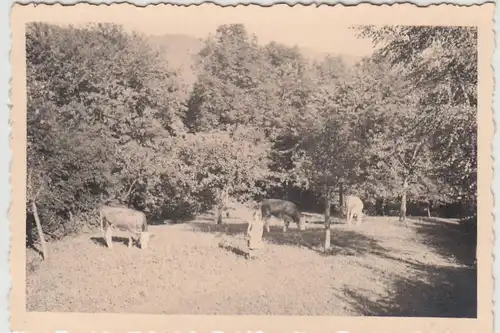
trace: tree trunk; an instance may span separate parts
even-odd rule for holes
[[[128,189],[126,193],[125,192],[121,199],[124,204],[127,201],[130,206],[130,194],[132,193],[134,185],[136,184],[137,180],[136,178],[131,184]]]
[[[431,215],[431,203],[429,200],[427,203],[427,215],[430,219]]]
[[[387,215],[386,212],[386,206],[387,206],[386,202],[386,198],[384,196],[382,199],[382,205],[381,203],[382,207],[382,216],[386,216]]]
[[[227,188],[223,188],[218,194],[217,202],[216,207],[216,218],[217,224],[222,224],[222,219],[223,211],[224,211],[227,199],[228,192]]]
[[[48,257],[48,256],[46,244],[41,225],[40,219],[37,211],[37,207],[35,202],[33,200],[32,205],[32,209],[36,224],[41,245],[43,258],[45,261]]]
[[[339,209],[341,213],[344,206],[344,192],[342,184],[339,187]]]
[[[223,212],[222,205],[219,201],[216,206],[216,223],[218,224],[222,224],[222,214]]]
[[[406,217],[407,203],[407,180],[405,179],[403,183],[403,192],[401,196],[400,212],[399,217],[399,221],[400,221],[404,222]]]
[[[325,187],[325,209],[324,213],[325,217],[325,251],[330,249],[331,247],[331,239],[330,218],[330,190],[326,184]]]

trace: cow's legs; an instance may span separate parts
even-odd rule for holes
[[[361,222],[362,217],[362,213],[360,212],[358,212],[356,216],[357,220],[357,221],[356,225],[357,224],[359,225]]]
[[[284,224],[283,227],[283,232],[287,232],[290,222],[289,218],[285,217],[283,219]]]
[[[111,249],[112,247],[112,232],[110,227],[107,227],[105,233],[105,240],[108,247],[109,248]]]
[[[270,232],[269,219],[268,217],[264,219],[264,223],[267,233],[269,233]]]
[[[350,227],[352,220],[352,214],[351,210],[348,209],[347,214],[347,222]]]

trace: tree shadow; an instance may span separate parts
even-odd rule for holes
[[[226,250],[235,254],[239,256],[245,257],[249,254],[247,252],[236,246],[227,242],[219,242],[218,247],[222,249]]]
[[[318,214],[316,213],[302,212],[302,214],[308,223],[308,224],[319,225],[317,224],[323,225],[324,223],[324,215]],[[332,214],[330,218],[330,223],[333,225],[341,224],[345,224],[345,217],[344,217],[339,213],[337,214]]]
[[[103,237],[99,237],[93,236],[95,237],[90,237],[91,241],[98,246],[107,247],[107,245],[105,240]],[[112,242],[113,244],[118,243],[129,246],[128,245],[128,238],[126,237],[112,236]],[[134,240],[133,243],[132,245],[134,245]]]
[[[35,243],[28,243],[26,246],[31,249],[41,257],[43,258],[43,253],[36,245],[35,247]]]
[[[206,221],[202,220],[197,220],[189,224],[193,226],[193,230],[199,232],[215,234],[224,234],[230,236],[234,236],[240,234],[245,234],[248,226],[246,223],[230,223],[216,224],[211,221],[207,223]]]
[[[352,306],[357,313],[366,316],[424,317],[459,318],[477,318],[477,296],[476,287],[477,283],[476,270],[469,267],[449,267],[426,265],[413,263],[413,268],[416,268],[418,273],[414,276],[408,277],[401,275],[388,278],[392,281],[390,287],[389,297],[374,299],[367,296],[371,292],[367,290],[356,290],[344,287],[341,298]]]
[[[369,297],[369,291],[344,289],[341,297],[352,306],[359,314],[370,316],[442,317],[449,318],[477,318],[477,267],[474,261],[475,257],[475,241],[471,240],[470,234],[463,232],[459,224],[447,222],[440,220],[426,218],[419,220],[413,220],[413,225],[422,242],[431,248],[436,253],[443,257],[452,259],[450,265],[446,266],[428,264],[394,256],[388,251],[373,253],[382,258],[402,262],[414,272],[408,277],[406,272],[397,274],[393,273],[384,279],[391,280],[389,296],[382,299],[374,299]],[[369,268],[376,271],[374,267]]]
[[[424,219],[414,220],[413,226],[417,234],[421,237],[421,242],[435,250],[435,252],[444,257],[456,259],[460,264],[470,266],[475,264],[476,255],[477,233],[465,232],[461,225],[457,223],[444,222],[444,221],[431,218],[422,218]]]
[[[179,224],[188,223],[197,217],[195,216],[197,215],[195,215],[191,214],[178,217],[177,217],[156,216],[148,220],[148,225],[156,225],[175,224]]]
[[[318,253],[326,256],[337,255],[360,256],[372,253],[383,253],[387,251],[375,238],[370,237],[351,229],[347,229],[332,227],[330,242],[332,247],[328,250],[324,251],[325,237],[325,232],[324,228],[307,229],[302,231],[292,229],[284,233],[280,230],[268,234],[264,234],[264,239],[270,243],[282,245],[295,246],[300,246],[305,247]]]
[[[316,252],[322,255],[349,255],[353,256],[371,253],[383,253],[387,251],[384,247],[380,246],[377,240],[362,234],[354,230],[347,230],[339,228],[331,228],[331,249],[327,251],[324,250],[325,232],[324,228],[312,228],[301,231],[296,228],[290,227],[287,232],[283,232],[281,226],[270,226],[270,233],[264,231],[263,238],[267,243],[290,246],[303,247]],[[222,234],[233,237],[239,235],[245,235],[247,228],[247,223],[228,223],[220,225],[203,223],[204,222],[192,222],[193,230],[199,232],[217,234]]]

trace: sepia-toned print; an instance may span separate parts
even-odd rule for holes
[[[24,267],[25,314],[86,314],[282,316],[377,317],[447,318],[442,327],[491,331],[491,257],[492,246],[491,144],[491,24],[460,23],[461,16],[492,15],[491,7],[456,8],[455,23],[429,10],[406,5],[405,10],[435,21],[422,24],[398,17],[398,9],[358,6],[387,14],[378,20],[346,19],[346,7],[279,7],[287,13],[304,11],[304,22],[286,21],[276,7],[164,7],[139,9],[126,5],[77,7],[46,6],[16,8],[26,15],[15,41],[24,43],[25,78],[16,72],[17,84],[25,86],[25,132],[15,130],[14,141],[25,135],[25,165],[13,170],[25,190],[25,207],[15,207],[26,222],[24,230],[13,231],[13,243],[26,239],[16,250]],[[96,13],[100,19],[83,19],[77,9]],[[470,326],[452,321],[456,318],[470,319]],[[328,14],[345,20],[329,21]],[[478,276],[485,291],[478,290]],[[322,331],[321,324],[308,331]],[[191,17],[192,23],[179,23]]]

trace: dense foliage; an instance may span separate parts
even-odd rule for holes
[[[425,203],[429,208],[442,204],[463,204],[475,212],[476,198],[476,96],[477,74],[476,31],[470,27],[355,27],[361,37],[370,38],[380,46],[377,52],[350,68],[341,58],[329,56],[320,61],[311,62],[303,57],[298,48],[272,43],[263,46],[240,24],[220,26],[205,42],[197,57],[197,79],[192,88],[185,86],[179,73],[173,70],[145,36],[124,31],[119,25],[99,24],[82,27],[62,27],[33,22],[28,26],[26,36],[28,107],[28,185],[27,210],[31,213],[31,203],[36,202],[45,233],[58,237],[96,222],[96,208],[110,200],[146,211],[149,216],[181,217],[214,208],[223,190],[242,202],[277,195],[293,200],[306,209],[304,195],[321,206],[329,216],[330,204],[338,207],[345,193],[358,194],[368,206],[382,204],[382,212],[391,202],[400,204],[400,215],[404,220],[407,204]]]

